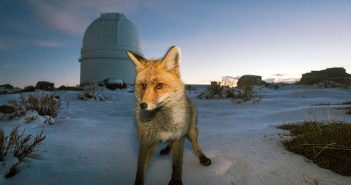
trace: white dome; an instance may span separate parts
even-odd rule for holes
[[[134,83],[134,67],[125,52],[127,49],[135,52],[141,55],[139,44],[139,40],[138,31],[134,24],[130,21],[121,13],[104,13],[90,24],[85,32],[83,40],[83,45],[81,49],[81,56],[80,60],[81,64],[81,78],[80,85],[99,82],[107,78],[111,78],[120,79],[128,83]]]

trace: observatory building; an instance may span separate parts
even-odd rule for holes
[[[104,13],[90,24],[84,33],[83,42],[81,50],[81,56],[79,60],[81,66],[80,81],[80,85],[84,85],[92,83],[97,83],[109,78],[122,80],[128,84],[134,83],[135,74],[133,65],[125,51],[128,49],[138,54],[142,55],[139,45],[139,38],[138,31],[134,24],[130,21],[121,13]]]

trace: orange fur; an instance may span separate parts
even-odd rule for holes
[[[211,164],[211,160],[204,155],[198,143],[197,139],[198,135],[196,110],[190,99],[186,96],[184,84],[181,80],[179,71],[180,49],[176,47],[171,47],[163,58],[159,60],[148,60],[143,57],[128,51],[126,52],[135,65],[136,74],[135,87],[136,104],[135,115],[139,145],[138,164],[135,185],[143,185],[146,168],[153,151],[160,142],[167,142],[168,146],[160,152],[166,154],[172,151],[172,177],[168,185],[182,185],[182,173],[183,147],[185,138],[189,139],[192,144],[193,149],[201,164],[207,166]]]

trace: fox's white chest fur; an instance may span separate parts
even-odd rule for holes
[[[141,110],[137,106],[137,126],[139,134],[139,139],[145,141],[149,140],[152,142],[165,142],[178,139],[185,136],[188,130],[191,121],[192,113],[192,106],[190,101],[185,97],[183,97],[174,102],[163,107],[150,114],[146,112]]]
[[[181,133],[182,132],[173,132],[165,131],[161,131],[159,134],[159,139],[163,142],[169,141],[170,140],[174,140],[180,138],[182,136]]]
[[[187,130],[186,125],[186,111],[184,107],[180,104],[181,105],[175,106],[171,109],[170,121],[169,119],[168,122],[163,123],[168,125],[166,130],[161,130],[159,133],[159,139],[163,142],[165,142],[169,140],[173,140],[177,139],[181,137],[185,134]]]

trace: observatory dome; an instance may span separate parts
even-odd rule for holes
[[[130,21],[121,13],[104,13],[90,24],[84,33],[83,42],[81,50],[81,56],[79,60],[81,64],[80,84],[85,85],[91,83],[97,83],[103,81],[104,79],[111,78],[120,79],[127,83],[134,83],[134,66],[125,52],[128,49],[138,54],[142,55],[139,45],[139,38],[138,31],[134,24]]]

